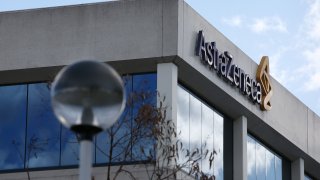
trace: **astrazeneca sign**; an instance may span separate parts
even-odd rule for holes
[[[256,77],[252,77],[237,65],[233,63],[233,56],[227,51],[222,52],[217,49],[215,42],[206,42],[205,37],[203,31],[199,31],[196,46],[195,52],[196,56],[199,56],[201,61],[206,65],[207,65],[210,70],[214,71],[221,77],[228,81],[231,85],[235,86],[254,103],[260,104],[261,110],[270,110],[271,106],[270,99],[273,93],[272,88],[270,81],[269,74],[269,61],[267,56],[263,56],[261,60],[260,64],[257,70]]]

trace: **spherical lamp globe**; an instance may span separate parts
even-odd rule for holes
[[[125,105],[125,97],[124,86],[121,78],[113,68],[106,64],[95,61],[88,60],[78,62],[64,68],[59,72],[54,81],[51,91],[52,104],[54,112],[58,119],[63,125],[80,134],[86,134],[93,135],[112,126],[123,112]]]

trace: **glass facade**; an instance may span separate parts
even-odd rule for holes
[[[248,180],[281,180],[282,178],[282,162],[281,158],[271,151],[265,147],[258,141],[249,135],[248,134],[247,141],[247,162],[248,166],[247,168]]]
[[[6,86],[0,86],[0,111],[1,115],[0,126],[0,133],[1,137],[0,144],[0,170],[15,170],[31,168],[41,168],[77,165],[79,160],[79,142],[77,136],[72,132],[61,125],[56,119],[51,108],[50,95],[50,84],[46,83],[36,83],[34,84],[29,84]],[[131,136],[134,128],[135,116],[142,105],[149,104],[154,107],[156,106],[156,74],[143,74],[139,75],[130,75],[123,78],[125,83],[128,103],[126,108],[120,119],[110,130],[100,133],[94,140],[93,154],[94,164],[125,162],[147,160],[140,152],[142,144],[146,150],[152,149],[155,143],[154,139],[139,137],[133,144]],[[139,93],[149,94],[142,100],[135,102],[134,96]],[[110,154],[110,147],[113,147],[111,157]]]
[[[14,86],[4,86],[0,88],[0,106],[1,120],[0,133],[1,137],[0,144],[0,169],[6,169],[4,170],[13,169],[17,169],[24,168],[25,157],[26,139],[26,126],[27,104],[27,85],[16,85]]]
[[[311,178],[307,175],[305,173],[304,180],[312,180],[312,178]]]
[[[223,128],[224,118],[216,112],[209,106],[199,99],[194,95],[179,85],[177,95],[178,93],[178,102],[177,125],[177,131],[179,135],[178,139],[179,138],[183,144],[183,147],[187,149],[192,153],[196,148],[201,149],[201,152],[205,152],[205,150],[209,150],[209,152],[215,152],[213,163],[212,167],[210,168],[209,156],[202,160],[200,166],[203,172],[209,175],[213,175],[214,174],[217,180],[223,180]],[[187,160],[185,156],[180,156],[179,163],[182,164]],[[188,165],[186,165],[186,170],[188,169]]]

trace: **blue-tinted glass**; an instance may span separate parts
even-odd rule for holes
[[[148,159],[151,155],[154,160],[155,154],[154,150],[155,140],[150,136],[151,132],[151,128],[152,124],[150,123],[137,123],[139,110],[141,110],[144,108],[149,107],[156,108],[156,74],[145,74],[141,75],[133,75],[133,95],[132,100],[133,104],[133,116],[132,133],[132,137],[131,141],[133,145],[132,154],[132,160],[144,160]]]
[[[256,143],[256,170],[257,180],[265,180],[266,178],[266,163],[265,165],[266,157],[266,151],[265,147],[261,145],[258,143]]]
[[[214,151],[214,114],[213,110],[208,107],[207,105],[203,104],[202,105],[202,151],[205,154],[207,149],[209,153],[213,153]],[[210,154],[208,154],[205,159],[202,160],[202,164],[201,168],[204,173],[210,176],[213,175],[213,169],[212,164],[210,168]]]
[[[275,155],[271,152],[267,150],[266,153],[266,179],[269,180],[274,180],[276,179],[275,174]]]
[[[132,121],[131,112],[130,97],[132,86],[132,76],[127,76],[122,79],[125,85],[127,100],[126,107],[123,113],[119,119],[111,128],[106,131],[101,133],[97,136],[96,151],[96,163],[118,162],[123,161],[129,161],[131,158],[131,148],[130,144],[131,136],[131,125]],[[110,146],[111,147],[111,154],[110,151]],[[109,155],[112,154],[112,156]]]
[[[108,131],[104,131],[100,133],[99,133],[96,138],[96,145],[95,149],[96,153],[96,160],[95,162],[99,164],[100,163],[105,163],[109,162],[109,156],[110,140],[109,140],[110,138],[107,132]]]
[[[224,121],[223,117],[216,113],[214,113],[214,147],[217,154],[214,160],[214,175],[216,176],[216,180],[222,180],[224,179],[223,174],[223,134],[223,125]]]
[[[308,176],[306,174],[304,177],[304,180],[311,180],[313,179]]]
[[[182,142],[183,146],[184,147],[180,148],[181,152],[179,152],[180,156],[179,157],[178,162],[180,165],[185,163],[187,160],[186,156],[185,158],[186,153],[185,149],[189,150],[189,133],[190,135],[189,128],[189,93],[182,88],[183,87],[178,87],[177,93],[178,97],[177,120],[177,131],[179,140]]]
[[[256,180],[256,152],[255,148],[256,144],[255,140],[253,139],[249,136],[247,136],[247,170],[248,180]]]
[[[75,134],[70,130],[64,127],[62,127],[61,138],[61,164],[62,166],[67,165],[78,165],[79,163],[79,140]]]
[[[275,166],[276,180],[282,180],[282,161],[279,157],[275,156]]]
[[[26,124],[27,86],[25,85],[18,85],[14,86],[6,86],[0,87],[0,109],[1,119],[0,134],[1,138],[0,142],[0,169],[19,169],[24,167],[25,151],[25,132]]]
[[[51,106],[50,97],[50,91],[49,87],[47,83],[40,83],[38,84],[32,84],[28,85],[28,119],[27,132],[26,167],[42,167],[57,166],[59,165],[60,145],[60,125],[58,121],[55,117],[52,110]]]

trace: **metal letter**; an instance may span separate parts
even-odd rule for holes
[[[251,88],[252,88],[251,92],[251,96],[250,96],[254,103],[256,102],[257,97],[256,93],[257,95],[257,83],[253,78],[252,81]]]
[[[211,67],[213,64],[213,56],[211,50],[212,52],[212,47],[211,43],[205,43],[207,55],[207,62],[210,68],[211,68]]]
[[[268,56],[263,56],[261,60],[257,70],[256,77],[257,81],[261,84],[262,96],[262,102],[260,106],[261,109],[264,110],[270,110],[272,106],[270,100],[273,94],[273,89],[271,83],[269,72],[269,61]]]
[[[257,101],[260,105],[261,103],[262,96],[261,93],[261,85],[258,81],[257,86],[257,93],[256,95]]]
[[[246,93],[249,97],[250,95],[252,90],[251,83],[251,79],[249,75],[247,73],[246,75],[246,79],[245,77],[246,81]]]
[[[237,88],[240,84],[240,71],[237,65],[234,65],[233,72],[233,76],[234,84]]]
[[[232,72],[233,74],[233,68],[232,70],[233,63],[233,59],[231,53],[230,55],[227,51],[225,52],[227,59],[228,57],[227,70],[227,79],[231,82],[229,83],[234,84],[233,81]]]
[[[204,35],[202,29],[200,32],[199,30],[198,37],[195,51],[195,55],[198,56],[200,56],[200,58],[202,61],[206,61],[207,58],[205,44],[205,40]]]

